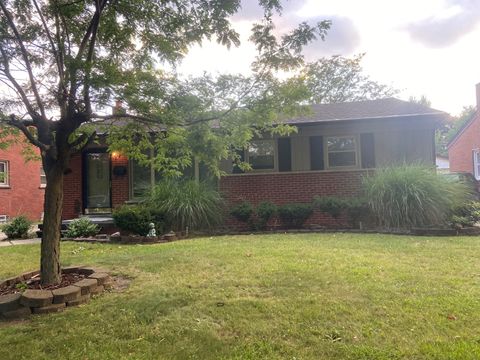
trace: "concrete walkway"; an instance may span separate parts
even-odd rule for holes
[[[40,244],[41,240],[40,238],[34,238],[32,239],[14,240],[8,241],[10,240],[6,240],[0,241],[0,247],[3,247],[16,245],[35,244]]]

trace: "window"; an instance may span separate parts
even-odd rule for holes
[[[473,151],[473,161],[474,175],[476,180],[480,180],[480,149],[476,149],[474,150]]]
[[[44,170],[42,166],[40,169],[40,187],[42,188],[46,187],[46,175]]]
[[[327,137],[326,145],[327,155],[327,163],[329,168],[336,167],[353,167],[357,166],[357,142],[355,136],[339,136],[337,137]]]
[[[275,166],[275,140],[255,140],[257,141],[252,141],[248,149],[248,161],[251,166],[253,170],[274,170]]]
[[[9,185],[8,178],[8,162],[6,161],[0,161],[0,186],[7,186]]]

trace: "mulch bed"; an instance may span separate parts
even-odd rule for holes
[[[62,278],[60,283],[55,285],[45,286],[45,287],[40,284],[40,278],[39,274],[34,276],[28,280],[0,288],[0,296],[2,295],[13,294],[22,292],[27,289],[46,290],[52,290],[69,286],[81,280],[86,278],[86,275],[77,273],[62,273]]]

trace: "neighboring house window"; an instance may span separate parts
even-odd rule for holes
[[[44,170],[42,166],[40,169],[40,187],[42,188],[46,187],[46,175]]]
[[[358,162],[357,149],[357,141],[355,136],[338,136],[334,137],[327,137],[326,145],[327,159],[327,163],[329,168],[340,167],[356,167]]]
[[[474,173],[475,179],[480,180],[480,149],[476,149],[474,150],[473,151],[473,157]]]
[[[0,161],[0,186],[7,186],[9,185],[8,162],[9,161]]]
[[[253,170],[274,170],[275,166],[275,140],[255,140],[250,143],[247,154],[248,155],[247,160],[251,166]]]

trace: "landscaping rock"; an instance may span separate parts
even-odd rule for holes
[[[96,272],[88,276],[88,278],[95,279],[97,280],[98,284],[98,285],[102,285],[106,282],[108,282],[110,278],[108,274],[106,273],[100,273]]]
[[[8,320],[23,319],[30,316],[31,312],[30,308],[26,307],[20,307],[20,308],[0,314],[0,317],[5,319]]]
[[[25,281],[29,280],[33,277],[37,275],[39,275],[39,271],[31,271],[29,272],[23,273],[23,274],[19,276],[24,279],[22,280]]]
[[[73,286],[77,286],[77,287],[81,288],[81,294],[84,295],[88,294],[96,289],[98,283],[96,279],[84,279],[74,284]]]
[[[20,306],[20,299],[22,295],[21,293],[17,293],[15,294],[9,294],[0,296],[0,313],[2,313],[12,311],[18,309]]]
[[[54,297],[53,298],[53,303],[56,304],[65,303],[69,301],[73,301],[78,299],[81,295],[81,288],[73,285],[62,288],[53,290],[52,293]]]
[[[32,308],[34,314],[42,314],[53,313],[61,311],[66,307],[66,304],[64,303],[60,303],[62,304],[52,304],[44,307],[40,307]]]
[[[78,299],[71,301],[70,301],[65,304],[69,307],[72,306],[77,306],[88,302],[90,298],[90,294],[86,294],[88,295],[83,295],[78,298]]]
[[[92,296],[93,295],[96,295],[100,294],[104,292],[104,286],[102,285],[98,285],[95,289],[91,291]]]
[[[114,285],[112,280],[110,278],[109,280],[103,283],[104,289],[106,290],[110,290],[112,289]]]
[[[83,266],[72,266],[68,267],[62,268],[62,273],[68,274],[69,273],[79,273],[79,270],[83,268]]]
[[[27,307],[45,307],[51,304],[53,300],[53,296],[52,291],[48,290],[35,290],[27,289],[22,295],[20,301],[21,304]]]

